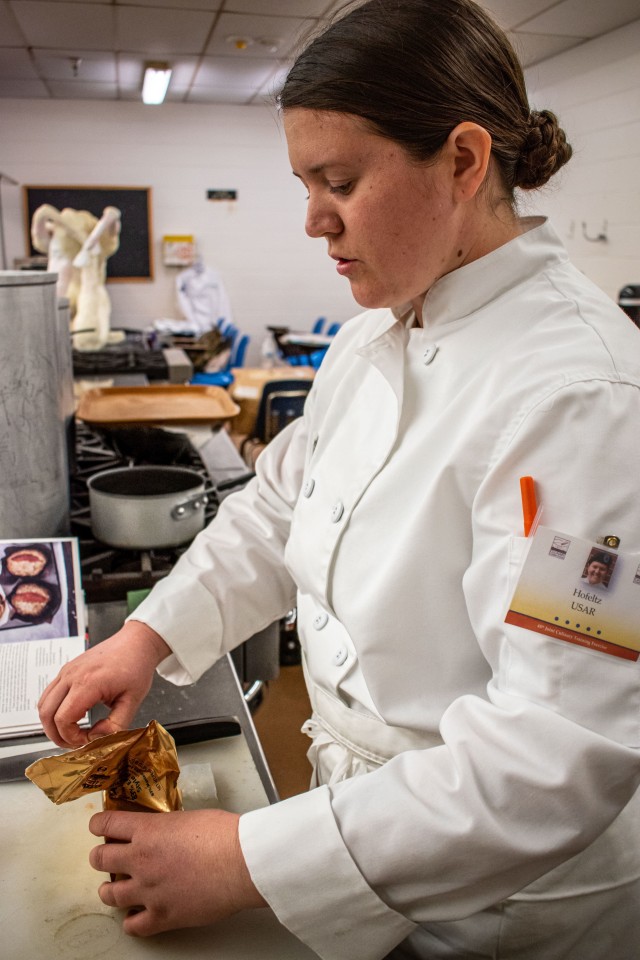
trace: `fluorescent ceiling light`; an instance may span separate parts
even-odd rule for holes
[[[165,98],[171,75],[171,69],[167,63],[146,63],[145,69],[142,93],[142,99],[145,104],[161,104]]]

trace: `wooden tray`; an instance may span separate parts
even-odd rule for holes
[[[315,377],[315,369],[309,366],[291,366],[287,365],[268,368],[241,367],[230,369],[235,381],[229,386],[229,392],[233,398],[260,397],[265,383],[280,380],[309,380]]]
[[[224,388],[216,386],[186,385],[152,385],[148,386],[112,387],[90,389],[83,394],[79,401],[76,416],[85,422],[96,425],[158,424],[219,423],[230,419],[239,413],[240,409]]]

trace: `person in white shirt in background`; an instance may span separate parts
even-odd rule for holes
[[[176,281],[176,287],[178,303],[188,323],[190,329],[197,335],[201,335],[221,323],[232,324],[233,318],[229,296],[218,272],[205,264],[199,256],[190,266],[181,271]]]
[[[637,331],[617,306],[572,266],[553,228],[542,219],[520,219],[513,191],[543,186],[572,152],[553,113],[529,109],[521,67],[505,36],[472,0],[371,0],[340,17],[299,55],[279,96],[293,172],[308,190],[306,231],[323,240],[364,311],[342,327],[318,371],[303,416],[278,435],[257,461],[257,476],[242,492],[226,498],[216,518],[116,635],[66,665],[39,705],[45,730],[56,743],[72,745],[129,725],[157,669],[176,683],[191,683],[223,654],[297,604],[299,633],[313,713],[305,727],[312,741],[313,789],[245,816],[210,810],[151,817],[124,813],[97,813],[89,829],[122,842],[94,847],[90,862],[99,871],[130,875],[98,888],[104,904],[135,909],[123,923],[137,937],[214,921],[241,909],[270,905],[280,920],[325,960],[420,958],[432,960],[635,960],[640,942],[640,716],[640,674],[635,664],[504,623],[524,552],[519,477],[534,476],[548,527],[592,541],[613,528],[630,551],[640,551],[640,507],[635,491],[639,462],[640,376]],[[76,723],[97,700],[110,705],[110,715],[87,734]]]

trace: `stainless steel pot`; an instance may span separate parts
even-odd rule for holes
[[[185,468],[165,466],[133,466],[102,471],[88,480],[92,530],[95,537],[105,544],[126,549],[149,549],[181,545],[193,539],[204,527],[207,498],[204,479],[195,471]]]

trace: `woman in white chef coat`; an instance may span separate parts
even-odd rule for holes
[[[221,655],[296,605],[313,715],[308,722],[315,789],[243,817],[213,810],[152,817],[121,813],[97,814],[91,832],[125,842],[95,847],[90,860],[97,870],[131,876],[99,887],[104,904],[142,908],[124,920],[127,933],[143,936],[171,928],[207,923],[243,908],[269,904],[287,927],[326,960],[376,960],[383,957],[522,960],[635,960],[640,942],[640,865],[637,785],[640,779],[640,675],[637,664],[504,622],[524,551],[519,477],[534,476],[547,527],[591,541],[612,531],[631,552],[640,550],[637,424],[640,418],[639,334],[623,313],[571,264],[554,230],[542,219],[519,218],[513,189],[541,187],[571,154],[554,115],[529,109],[520,67],[503,33],[469,0],[371,0],[337,21],[299,56],[283,88],[281,103],[293,171],[308,191],[307,233],[323,239],[364,312],[343,326],[318,373],[303,417],[280,434],[258,460],[256,480],[224,502],[218,515],[119,633],[66,666],[40,701],[44,729],[58,744],[84,742],[76,722],[96,700],[111,705],[110,718],[95,725],[95,736],[128,726],[157,669],[176,683],[191,683]]]

